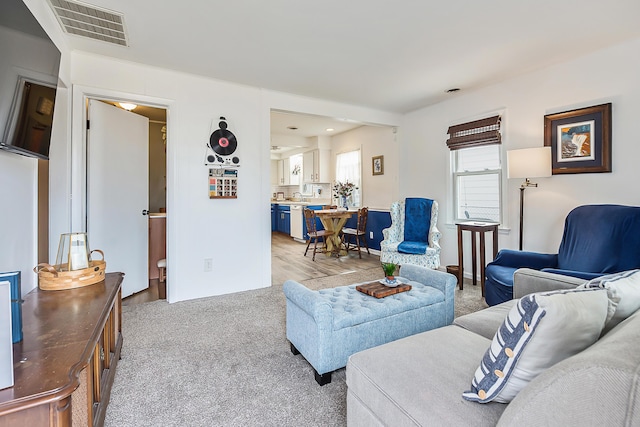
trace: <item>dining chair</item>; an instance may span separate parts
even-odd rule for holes
[[[368,214],[368,207],[363,207],[358,210],[357,219],[357,228],[342,228],[342,242],[345,248],[348,252],[351,247],[357,247],[360,260],[361,258],[361,243],[363,243],[367,250],[368,255],[370,253],[366,239],[366,230]]]
[[[332,231],[322,230],[318,230],[316,226],[316,216],[314,211],[308,208],[304,208],[304,216],[307,228],[308,240],[306,248],[304,254],[306,256],[310,246],[313,239],[314,243],[313,255],[312,260],[315,261],[315,256],[317,249],[318,240],[322,238],[323,248],[320,253],[326,253],[326,236],[334,235]]]

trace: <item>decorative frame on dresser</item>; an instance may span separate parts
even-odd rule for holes
[[[44,291],[37,289],[25,296],[23,307],[23,341],[14,344],[14,386],[0,391],[0,427],[23,425],[32,427],[47,426],[102,426],[122,346],[121,289],[124,273],[107,273],[104,281],[85,287],[60,291]]]

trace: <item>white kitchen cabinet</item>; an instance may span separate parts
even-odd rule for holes
[[[271,185],[275,186],[279,185],[278,166],[278,160],[271,160],[271,165],[270,172],[271,178],[270,176]]]
[[[277,169],[278,177],[278,185],[290,185],[290,179],[291,175],[290,170],[290,162],[288,157],[284,159],[278,160],[278,171]]]
[[[304,182],[319,183],[327,183],[331,182],[330,175],[330,150],[315,149],[310,151],[303,153],[303,162]]]
[[[289,164],[290,177],[290,185],[300,185],[301,170],[303,165],[303,156],[300,154],[289,157],[290,166]]]

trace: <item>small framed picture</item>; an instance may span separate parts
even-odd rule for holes
[[[611,172],[611,109],[611,103],[553,114],[545,115],[544,122],[544,145],[552,147],[552,175],[565,174]]]
[[[381,156],[376,156],[372,157],[372,174],[375,175],[383,175],[384,173],[384,156],[380,155]]]

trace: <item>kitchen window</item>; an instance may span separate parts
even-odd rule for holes
[[[358,189],[354,191],[347,202],[349,206],[360,207],[361,181],[361,159],[360,150],[355,150],[353,151],[341,153],[336,155],[336,182],[352,182]]]
[[[451,151],[452,163],[453,203],[454,221],[474,220],[495,222],[502,223],[502,197],[501,184],[502,180],[500,115],[450,127],[448,132],[450,136],[447,144]]]

